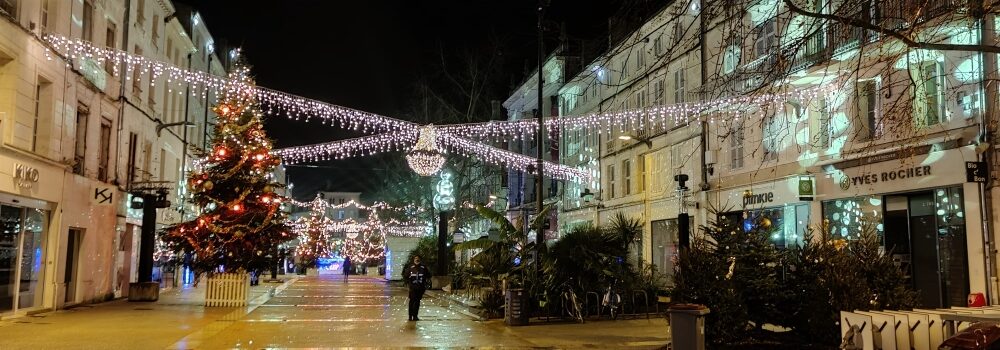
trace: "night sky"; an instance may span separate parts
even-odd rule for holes
[[[511,84],[523,81],[526,67],[532,71],[536,64],[536,0],[481,0],[337,1],[179,0],[196,8],[217,42],[241,47],[254,72],[258,85],[352,108],[398,117],[412,99],[415,82],[439,69],[440,53],[474,52],[478,54],[504,56],[502,72],[508,83],[494,88],[497,99],[504,100],[511,90]],[[296,184],[294,195],[300,199],[310,198],[317,190],[370,191],[379,184],[373,180],[385,162],[401,158],[403,154],[389,154],[375,159],[360,159],[314,164],[317,168],[289,167],[290,181]],[[565,24],[571,38],[596,39],[606,35],[608,14],[620,6],[621,1],[590,1],[554,0],[547,11],[547,19]],[[329,126],[291,121],[282,117],[268,120],[267,131],[280,147],[324,142],[356,136]],[[546,45],[551,48],[559,36],[558,29],[546,33]]]

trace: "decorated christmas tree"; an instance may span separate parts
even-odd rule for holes
[[[188,177],[188,187],[191,194],[189,201],[202,210],[195,219],[166,228],[160,237],[174,252],[191,252],[195,255],[194,268],[200,272],[222,271],[227,272],[261,270],[270,266],[270,256],[277,245],[293,238],[286,223],[285,214],[280,207],[284,199],[274,191],[282,185],[273,180],[272,172],[281,160],[271,154],[272,144],[266,137],[248,69],[244,67],[229,75],[231,83],[214,109],[218,117],[213,133],[212,146]]]
[[[369,228],[356,232],[350,232],[343,244],[341,255],[350,257],[356,265],[361,266],[380,262],[385,256],[385,235],[381,230],[373,228]]]
[[[330,233],[330,225],[332,221],[324,215],[322,211],[310,210],[309,215],[299,218],[293,225],[295,231],[296,231],[299,243],[296,247],[295,252],[298,263],[303,267],[316,267],[317,260],[322,257],[329,257],[333,255]]]

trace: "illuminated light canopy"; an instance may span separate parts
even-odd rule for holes
[[[438,150],[437,143],[437,133],[432,124],[421,128],[419,138],[413,149],[407,153],[406,158],[409,165],[416,173],[422,176],[430,176],[439,172],[443,166],[446,160],[442,152]]]

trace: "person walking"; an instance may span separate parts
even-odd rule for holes
[[[426,266],[421,264],[421,259],[419,255],[413,255],[412,263],[408,268],[404,270],[404,276],[409,288],[409,321],[416,321],[420,320],[418,314],[421,300],[430,283],[431,274],[429,270]]]
[[[347,282],[351,266],[351,260],[349,256],[345,258],[343,262],[343,269],[344,281]]]

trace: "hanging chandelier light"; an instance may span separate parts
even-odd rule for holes
[[[429,125],[421,128],[418,140],[413,149],[407,153],[406,158],[409,165],[416,173],[422,176],[431,176],[440,171],[445,162],[445,158],[442,152],[438,150],[436,142],[436,131],[433,125]]]

